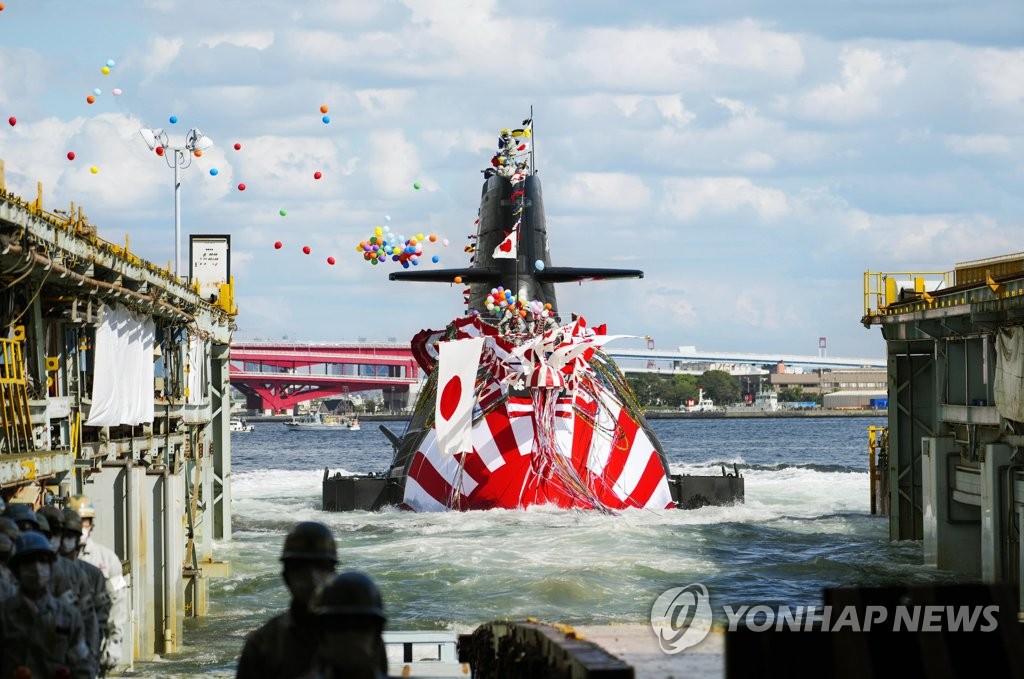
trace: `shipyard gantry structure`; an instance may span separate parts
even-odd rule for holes
[[[215,561],[212,541],[231,537],[231,489],[229,351],[235,316],[232,282],[222,284],[219,295],[204,296],[167,270],[145,261],[124,247],[100,239],[80,207],[48,211],[42,205],[42,186],[31,202],[7,193],[0,160],[0,491],[5,499],[39,504],[81,493],[90,496],[97,510],[94,539],[117,552],[131,591],[125,664],[180,650],[184,617],[206,614],[208,577],[226,574],[226,564]]]
[[[871,503],[888,515],[892,540],[922,540],[925,564],[974,576],[986,583],[1019,587],[1024,577],[1024,372],[1024,252],[957,264],[952,272],[865,273],[865,327],[880,327],[887,346],[888,376],[888,429],[877,436],[881,455]],[[1017,604],[1024,611],[1024,594]]]

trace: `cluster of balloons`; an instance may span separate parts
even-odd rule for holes
[[[389,226],[377,226],[374,230],[374,234],[367,239],[360,242],[356,247],[356,251],[362,254],[365,261],[373,265],[390,260],[401,264],[403,268],[419,265],[425,243],[436,243],[440,241],[443,247],[447,247],[450,242],[446,239],[439,239],[435,233],[425,236],[421,233],[407,239],[401,235],[395,235]],[[433,255],[430,260],[435,264],[440,262],[439,255]]]
[[[320,106],[320,110],[321,114],[323,114],[321,119],[324,124],[330,124],[330,118],[327,114],[329,109],[328,110],[328,105],[324,104]]]
[[[552,312],[552,307],[550,303],[544,303],[538,300],[526,300],[518,299],[512,291],[500,286],[491,289],[484,303],[487,311],[499,317],[509,312],[525,318],[531,314],[535,317],[548,318]]]

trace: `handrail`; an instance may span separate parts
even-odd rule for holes
[[[926,293],[951,287],[954,280],[955,271],[885,272],[873,272],[869,270],[864,272],[864,317],[871,316],[890,306],[899,302],[899,295],[901,291],[900,281],[913,284],[913,292]]]

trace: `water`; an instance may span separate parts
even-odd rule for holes
[[[319,511],[323,469],[356,473],[387,470],[392,448],[373,422],[354,432],[288,432],[280,423],[257,423],[255,432],[232,434],[234,539],[216,545],[216,557],[231,563],[231,577],[211,581],[209,618],[186,621],[185,650],[160,662],[137,664],[140,675],[166,677],[231,677],[246,634],[287,606],[288,596],[280,576],[279,554],[285,533],[298,520],[319,520],[335,530],[342,566],[369,571],[382,588],[391,629],[447,629],[465,632],[490,619],[527,617],[578,625],[648,621],[653,600],[667,588],[698,582],[707,586],[715,609],[724,604],[821,604],[822,588],[841,585],[919,584],[954,581],[954,577],[922,566],[919,542],[889,543],[887,518],[869,515],[867,426],[886,424],[881,418],[788,418],[652,420],[652,424],[666,450],[673,473],[721,474],[721,464],[738,463],[746,479],[745,505],[656,512],[637,510],[610,516],[589,512],[546,509],[415,515],[404,511],[329,513]],[[387,423],[401,433],[405,423]]]

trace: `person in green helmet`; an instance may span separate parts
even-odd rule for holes
[[[346,571],[335,576],[333,580],[318,591],[309,606],[317,622],[319,640],[315,667],[307,679],[388,679],[388,664],[383,639],[383,632],[386,622],[381,594],[376,584],[367,574],[357,571]]]
[[[74,509],[64,507],[63,512],[64,523],[63,534],[59,551],[61,555],[69,559],[79,571],[83,583],[84,597],[91,600],[96,622],[95,626],[87,630],[90,636],[86,639],[89,648],[94,651],[97,658],[102,658],[102,652],[105,632],[108,626],[110,611],[110,602],[105,578],[99,569],[80,558],[80,553],[82,530],[82,520]],[[102,670],[106,672],[107,668],[99,661]]]
[[[55,554],[46,538],[38,532],[31,531],[20,534],[15,545],[15,553],[11,560],[11,567],[19,582],[18,593],[0,603],[0,677],[52,677],[63,676],[75,679],[93,679],[98,672],[85,641],[81,616],[74,607],[49,593],[49,586]]]
[[[309,521],[296,524],[286,537],[280,559],[283,564],[282,576],[292,596],[290,608],[247,636],[237,668],[236,679],[254,679],[259,678],[290,679],[304,676],[311,671],[317,647],[316,622],[309,610],[309,603],[317,589],[327,583],[334,574],[337,563],[336,543],[330,530],[322,523]]]

